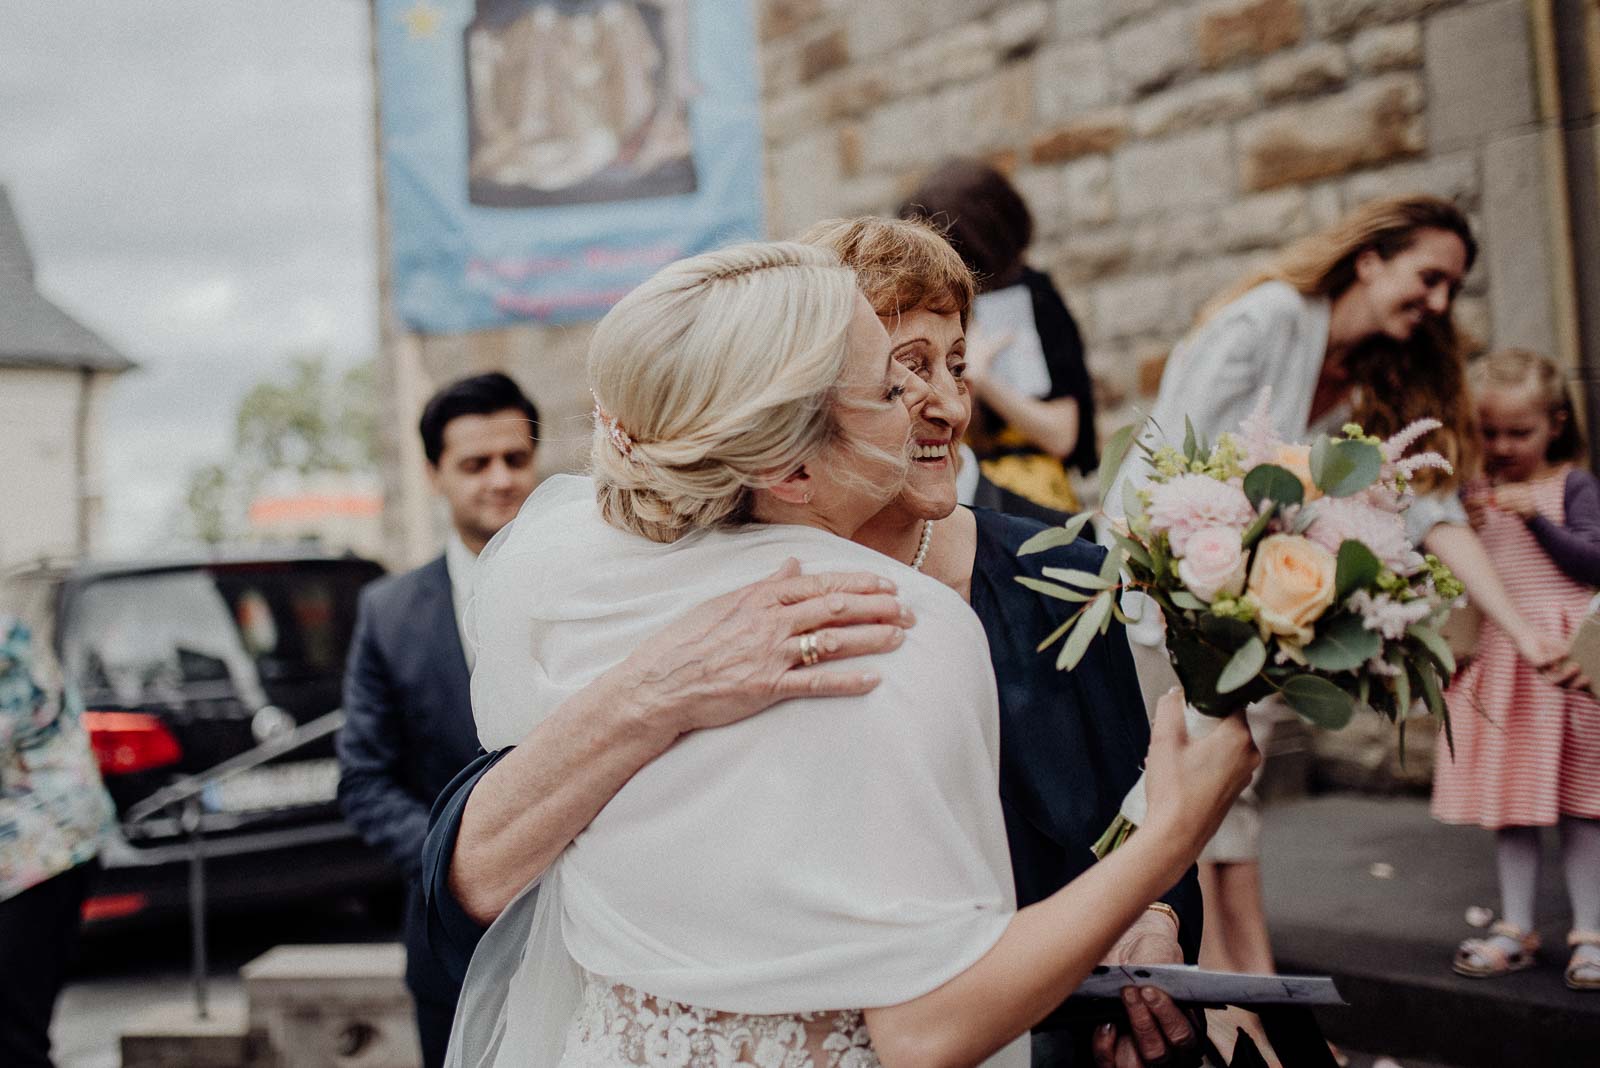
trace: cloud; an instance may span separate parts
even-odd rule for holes
[[[243,392],[297,351],[321,348],[342,364],[369,357],[376,349],[376,278],[367,5],[356,0],[164,0],[159,4],[69,0],[0,0],[0,183],[6,183],[35,255],[42,290],[143,366],[114,387],[106,409],[107,545],[112,552],[138,552],[160,537],[191,466],[228,456],[234,405]]]

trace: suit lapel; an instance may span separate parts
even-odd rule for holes
[[[441,679],[450,710],[468,710],[467,720],[470,724],[470,672],[466,661],[460,632],[456,621],[450,580],[445,560],[442,556],[426,568],[424,585],[430,642],[437,663],[441,669]]]

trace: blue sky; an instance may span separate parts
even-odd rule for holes
[[[106,550],[114,555],[146,551],[162,540],[191,466],[229,456],[233,407],[241,393],[296,351],[325,349],[342,365],[368,357],[376,350],[376,272],[367,4],[359,0],[0,0],[0,172],[33,250],[42,291],[143,366],[117,383],[105,414]]]

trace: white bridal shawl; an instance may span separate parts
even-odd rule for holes
[[[600,519],[590,480],[563,475],[546,481],[484,554],[472,614],[478,651],[471,690],[481,741],[490,750],[519,742],[546,714],[693,606],[771,574],[790,555],[810,570],[868,570],[891,577],[919,622],[892,654],[851,663],[880,672],[884,682],[866,698],[791,700],[736,725],[688,734],[631,780],[545,874],[535,893],[526,891],[487,932],[469,970],[451,1044],[451,1065],[554,1068],[580,997],[579,967],[658,997],[716,1010],[765,1015],[898,1004],[932,990],[966,969],[996,943],[1016,908],[997,790],[998,732],[995,689],[984,632],[966,604],[941,584],[865,548],[815,529],[780,525],[700,532],[668,546],[623,533]],[[1026,1065],[1026,1036],[990,1063]]]

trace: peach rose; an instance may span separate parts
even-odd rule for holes
[[[1333,604],[1335,595],[1336,559],[1327,550],[1302,536],[1277,534],[1266,537],[1259,545],[1249,574],[1247,589],[1257,607],[1258,618],[1263,634],[1274,634],[1296,643],[1304,643],[1312,637],[1311,625]]]
[[[1188,537],[1185,556],[1179,561],[1178,570],[1179,579],[1189,591],[1201,600],[1210,603],[1220,595],[1237,597],[1244,588],[1247,561],[1242,547],[1240,531],[1227,527],[1207,527]]]
[[[1293,474],[1302,484],[1305,502],[1309,502],[1323,496],[1322,491],[1316,487],[1309,467],[1311,450],[1310,446],[1302,445],[1285,444],[1279,446],[1270,462],[1284,468]]]

